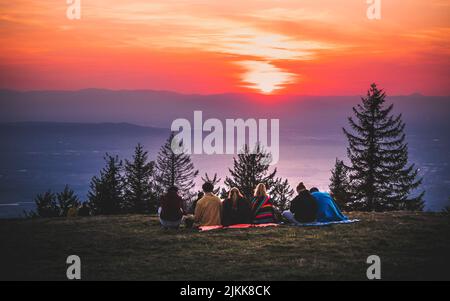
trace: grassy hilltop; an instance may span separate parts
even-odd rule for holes
[[[360,223],[319,228],[299,228],[283,226],[275,228],[215,231],[203,233],[187,229],[165,231],[160,229],[157,217],[140,215],[108,216],[62,219],[0,220],[0,280],[66,280],[66,257],[73,254],[81,257],[82,280],[311,280],[366,280],[366,258],[373,254],[380,256],[382,278],[386,280],[415,280],[450,279],[448,272],[450,265],[450,219],[448,215],[433,213],[412,213],[394,212],[390,213],[350,213],[349,217],[362,219]]]

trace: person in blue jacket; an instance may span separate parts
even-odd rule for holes
[[[341,221],[348,220],[348,217],[344,216],[341,211],[329,193],[325,192],[320,192],[316,187],[310,189],[310,192],[315,199],[317,203],[317,222],[324,222]]]

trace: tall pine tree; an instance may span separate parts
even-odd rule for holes
[[[332,177],[331,175],[329,188],[332,195],[336,202],[342,210],[353,210],[357,209],[350,206],[347,204],[351,204],[350,186],[348,170],[343,161],[336,158],[335,167],[331,171]]]
[[[121,172],[123,167],[122,161],[116,156],[111,156],[106,154],[105,158],[106,165],[100,172],[100,177],[94,176],[91,181],[90,188],[88,195],[89,204],[94,214],[108,215],[111,214],[117,214],[121,213],[124,206],[123,190],[124,182]]]
[[[371,211],[402,210],[423,210],[423,198],[424,192],[414,197],[410,196],[411,192],[420,186],[422,179],[418,179],[418,171],[413,164],[408,165],[408,151],[404,131],[405,125],[402,121],[401,115],[393,116],[391,113],[394,105],[385,106],[385,93],[372,84],[365,98],[362,98],[362,103],[353,108],[355,120],[351,116],[348,120],[353,132],[343,129],[344,133],[348,140],[349,145],[347,151],[351,164],[349,168],[352,192],[352,203],[362,210]]]
[[[161,148],[158,154],[156,162],[156,183],[158,184],[159,194],[165,191],[172,186],[176,186],[178,189],[180,194],[185,201],[190,201],[195,195],[193,189],[195,185],[194,181],[199,172],[195,168],[188,153],[182,152],[175,152],[172,148],[172,144],[176,147],[183,149],[182,141],[171,141],[175,138],[172,132],[165,144]]]
[[[125,160],[125,179],[126,183],[125,190],[125,199],[127,210],[134,213],[144,213],[149,212],[153,213],[156,212],[156,202],[154,193],[152,188],[153,186],[154,162],[148,160],[148,152],[144,150],[143,146],[139,143],[135,148],[135,150],[132,161]]]

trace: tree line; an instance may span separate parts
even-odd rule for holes
[[[393,105],[385,105],[385,93],[372,84],[366,96],[353,110],[354,117],[347,118],[351,129],[342,128],[348,141],[347,154],[348,165],[343,160],[337,159],[331,173],[329,190],[339,205],[345,211],[357,210],[362,211],[415,210],[421,211],[424,207],[423,192],[413,196],[414,191],[420,186],[422,179],[418,177],[418,169],[408,162],[408,149],[404,132],[405,125],[400,115],[392,115]],[[105,165],[98,175],[92,178],[87,203],[92,215],[100,215],[128,213],[156,213],[159,199],[171,186],[177,186],[184,200],[189,203],[193,201],[198,193],[194,190],[196,178],[199,174],[188,154],[173,153],[172,146],[173,132],[160,150],[155,161],[149,160],[148,153],[141,144],[136,145],[132,160],[121,160],[118,156],[104,155]],[[233,159],[233,165],[224,181],[224,188],[217,185],[221,182],[216,173],[212,178],[207,174],[200,178],[205,182],[212,182],[217,188],[215,192],[225,198],[227,191],[233,187],[237,187],[247,199],[251,199],[254,187],[259,183],[264,183],[267,187],[275,208],[281,212],[288,208],[294,193],[287,180],[277,176],[277,169],[270,170],[271,155],[259,144],[252,150],[246,145]],[[54,194],[49,191],[36,197],[37,212],[33,215],[49,217],[65,216],[70,207],[79,205],[80,201],[73,191],[67,185],[62,193]]]
[[[156,213],[160,197],[172,186],[178,187],[180,194],[187,203],[192,203],[199,192],[194,190],[195,184],[195,178],[199,175],[189,155],[184,153],[178,154],[174,152],[171,147],[173,136],[173,132],[160,150],[155,161],[150,161],[142,144],[138,144],[135,148],[132,159],[123,161],[117,156],[106,154],[104,158],[105,164],[100,173],[92,178],[87,198],[87,202],[91,215],[103,215],[133,213]],[[247,144],[234,160],[233,168],[229,168],[230,176],[225,178],[224,184],[227,188],[218,186],[221,180],[215,173],[213,177],[206,174],[200,178],[205,182],[210,182],[216,186],[215,194],[225,197],[229,188],[234,187],[240,187],[247,198],[251,198],[255,186],[259,183],[266,183],[272,196],[275,207],[280,211],[288,209],[288,202],[294,193],[287,180],[276,176],[277,169],[269,170],[270,156],[259,144],[252,152]],[[69,208],[80,205],[80,201],[72,189],[66,186],[63,193],[54,194],[50,191],[37,195],[35,200],[37,207],[36,216],[47,217],[66,216]]]

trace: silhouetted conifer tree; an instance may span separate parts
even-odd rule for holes
[[[125,160],[125,179],[126,183],[125,190],[125,199],[127,211],[135,213],[156,212],[156,198],[153,191],[154,162],[148,160],[148,152],[144,150],[142,145],[138,144],[135,148],[135,150],[132,161]]]
[[[122,168],[122,161],[116,156],[111,156],[106,154],[105,158],[106,165],[100,172],[100,177],[94,176],[91,181],[90,188],[88,195],[89,205],[93,213],[97,215],[102,214],[108,215],[111,214],[117,214],[121,213],[124,206],[123,187],[125,183],[121,174]]]
[[[385,93],[372,84],[365,98],[362,98],[362,103],[353,108],[356,119],[350,117],[348,120],[353,132],[343,129],[349,143],[347,151],[351,163],[349,167],[352,198],[352,206],[362,210],[370,211],[401,210],[422,210],[424,205],[423,198],[424,192],[412,198],[409,194],[420,185],[423,179],[417,179],[418,171],[413,164],[408,165],[408,151],[404,131],[405,125],[402,121],[401,115],[393,116],[391,113],[394,105],[385,106]]]
[[[78,197],[72,189],[67,185],[65,185],[64,190],[56,195],[58,205],[60,213],[58,214],[61,216],[67,216],[67,214],[70,208],[74,207],[78,207],[80,204]]]
[[[233,168],[229,169],[230,177],[227,176],[224,182],[228,190],[236,186],[241,192],[246,199],[251,200],[253,196],[254,190],[257,184],[264,183],[269,192],[274,188],[274,184],[276,184],[276,168],[271,172],[269,172],[269,165],[271,161],[271,155],[264,150],[261,145],[257,144],[252,152],[247,144],[244,146],[243,150],[238,153],[237,158],[233,157]]]
[[[345,165],[343,161],[336,158],[335,167],[331,171],[332,175],[330,179],[330,183],[329,187],[331,194],[339,206],[343,210],[352,210],[356,209],[348,205],[348,203],[351,203],[351,197],[350,193],[351,189],[350,186],[348,169]]]
[[[221,188],[220,188],[219,184],[221,180],[221,178],[218,178],[217,174],[216,172],[212,178],[211,179],[207,173],[206,172],[204,177],[201,177],[202,181],[206,183],[207,182],[208,182],[214,185],[214,187],[215,187],[213,192],[215,195],[219,195],[220,193]]]
[[[272,198],[272,202],[275,208],[276,209],[277,209],[279,213],[281,213],[285,210],[288,210],[290,207],[290,201],[292,200],[294,193],[293,189],[290,186],[287,180],[277,179],[271,191]]]
[[[162,193],[172,186],[178,187],[180,196],[188,203],[196,194],[192,191],[195,185],[194,181],[199,172],[195,169],[190,157],[190,155],[185,152],[181,151],[174,152],[173,147],[183,151],[183,146],[182,141],[177,141],[173,140],[175,134],[171,133],[165,144],[161,148],[158,154],[156,162],[156,172],[155,179],[160,193]]]
[[[56,217],[60,216],[60,209],[58,206],[57,202],[56,195],[49,190],[49,191],[46,192],[42,194],[38,194],[35,199],[36,208],[37,212],[37,216],[47,218]],[[36,213],[32,212],[31,213],[26,215],[32,217],[36,217]]]

